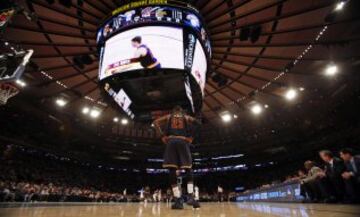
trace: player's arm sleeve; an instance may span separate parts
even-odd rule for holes
[[[167,121],[168,116],[164,116],[164,117],[159,118],[154,121],[153,123],[156,130],[160,135],[163,135],[163,133],[160,126],[161,122],[165,121],[166,119]]]
[[[142,47],[143,48],[138,48],[135,53],[134,57],[137,58],[139,58],[146,55],[147,54],[147,50],[146,49]]]
[[[313,167],[311,170],[311,175],[309,174],[308,173],[307,177],[302,180],[304,182],[306,182],[304,183],[310,182],[317,179],[318,177],[318,173],[324,172],[319,168],[317,167]]]

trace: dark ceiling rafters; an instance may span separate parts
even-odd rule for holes
[[[244,0],[242,1],[238,1],[237,3],[233,3],[233,5],[227,8],[222,15],[233,13],[235,13],[235,10],[243,6],[252,1],[253,0]],[[218,8],[219,7],[214,7],[212,11],[210,12],[208,11],[206,12],[207,16],[210,16],[212,12],[215,12]],[[206,21],[210,21],[210,22],[214,20],[219,16],[216,16],[216,18],[212,18]],[[226,2],[225,0],[224,3]]]
[[[260,6],[245,13],[240,14],[229,19],[228,20],[213,24],[209,23],[207,27],[211,29],[214,28],[230,23],[235,22],[242,19],[247,17],[248,16],[255,14],[270,8],[275,7],[289,0],[279,0],[281,1],[274,2],[264,5]],[[212,32],[212,36],[216,34]],[[227,32],[231,31],[232,30],[228,30]],[[215,18],[214,20],[216,20]]]
[[[218,67],[219,68],[226,69],[224,70],[229,71],[233,73],[240,74],[243,76],[250,77],[254,79],[256,79],[260,81],[269,82],[270,80],[266,78],[258,76],[251,74],[246,73],[243,71],[238,71],[230,67],[224,66],[223,64],[221,65],[213,62],[212,64]],[[287,85],[287,84],[277,81],[272,82],[272,83],[280,87],[286,87]],[[217,72],[228,78],[232,80],[234,80],[235,79],[225,74],[218,71]],[[267,70],[270,71],[275,71],[273,70]],[[248,66],[247,64],[246,66]]]
[[[226,3],[227,7],[230,8],[234,8],[234,4],[232,0],[228,0],[223,2],[224,3]],[[232,46],[231,46],[234,40],[230,40],[228,45],[226,49],[227,49],[228,52],[230,52],[232,48]],[[236,15],[234,11],[228,10],[228,13],[230,17],[234,17]],[[221,65],[226,58],[226,55],[224,55],[220,62]],[[218,90],[219,90],[220,93],[224,95],[225,94],[221,89],[220,91],[218,87],[217,89],[216,87],[213,89]],[[231,31],[230,35],[235,35],[236,33],[236,31]],[[216,72],[216,67],[212,69],[210,69],[214,72]],[[233,22],[232,25],[236,26],[236,22]],[[218,7],[213,7],[216,8]],[[207,14],[209,14],[208,12]],[[206,93],[208,93],[207,91]]]
[[[106,16],[112,11],[108,10],[110,11],[106,11],[102,9],[90,1],[88,0],[83,0],[84,2],[85,3],[94,9],[98,10],[99,11],[105,16]],[[98,2],[102,2],[104,1],[100,1]]]
[[[222,91],[221,94],[223,94],[229,101],[230,102],[231,102],[237,99],[233,97],[232,97],[224,91]],[[245,96],[242,93],[235,89],[231,87],[228,88],[235,92],[239,94]],[[240,103],[239,103],[237,104],[236,104],[239,109],[241,109],[245,106]],[[208,82],[208,85],[215,89],[216,89],[212,83],[210,82]],[[226,105],[226,108],[230,107],[230,105]],[[208,93],[208,91],[205,92]]]
[[[276,72],[280,72],[283,70],[281,69],[275,68],[267,66],[265,66],[254,64],[250,64],[243,61],[236,61],[227,59],[226,61],[229,63],[234,64],[236,64],[240,66],[249,66],[247,67],[251,66],[251,67],[265,70],[270,71]],[[220,61],[220,59],[218,58],[213,58],[213,60],[216,60]],[[247,73],[243,72],[240,74],[244,75]]]
[[[51,58],[58,57],[71,57],[83,55],[97,55],[97,51],[88,51],[84,52],[68,53],[64,53],[60,55],[56,54],[46,55],[48,54],[36,54],[31,58],[36,59]]]
[[[352,37],[350,38],[338,40],[331,40],[311,41],[306,41],[282,43],[273,43],[269,45],[265,44],[267,43],[247,44],[236,44],[232,46],[240,48],[251,47],[255,47],[253,48],[260,47],[295,47],[308,46],[309,44],[313,44],[313,46],[321,45],[324,46],[330,46],[338,44],[349,44],[349,43],[354,41],[358,41],[360,37]],[[225,48],[226,46],[227,45],[221,46],[222,45],[219,45],[215,46],[212,47],[216,48]]]
[[[53,41],[49,36],[47,33],[43,33],[48,42],[49,42],[56,52],[60,55],[62,54],[58,47],[56,46],[54,46]],[[27,1],[28,5],[28,6],[30,10],[34,12],[34,8],[33,7],[32,2]],[[43,30],[44,28],[40,21],[37,21],[37,24],[40,29]],[[71,62],[66,58],[62,58],[69,64],[71,64]],[[89,78],[86,74],[83,74],[88,80]],[[75,66],[74,69],[78,71],[80,73],[81,73],[78,69],[77,70]]]
[[[42,42],[26,41],[22,41],[8,40],[9,42],[19,44],[26,45],[43,46],[48,46],[65,47],[92,47],[96,48],[96,44],[92,44],[74,43],[68,43],[58,42],[54,42],[50,44],[46,42]],[[44,34],[46,34],[45,32]]]
[[[107,1],[96,1],[99,2],[109,9],[111,11],[113,11],[115,8],[112,6],[108,4],[107,5]]]
[[[274,31],[263,32],[259,35],[261,36],[274,35],[288,33],[297,32],[315,29],[319,29],[324,27],[325,26],[331,26],[333,25],[346,23],[358,21],[360,18],[360,17],[355,17],[351,18],[337,21],[330,23],[323,23],[308,25],[303,25],[285,29],[282,29]],[[214,39],[214,37],[213,36],[212,41],[220,41],[233,39],[237,39],[240,37],[237,35],[235,36],[221,36],[220,38]]]
[[[52,10],[56,12],[67,16],[75,19],[76,20],[82,20],[83,22],[93,26],[96,28],[97,27],[97,23],[91,20],[80,17],[82,16],[75,15],[71,13],[70,14],[66,8],[55,8],[55,7],[43,2],[36,0],[32,0],[31,3],[34,4],[38,5],[47,9]],[[97,17],[96,19],[98,19]]]
[[[292,56],[282,56],[264,55],[258,55],[242,53],[228,53],[216,51],[214,51],[211,53],[218,55],[222,55],[226,54],[230,56],[242,57],[249,58],[258,58],[263,59],[282,60],[286,60],[288,61],[296,59],[296,57]],[[303,58],[302,61],[321,61],[328,60],[328,58],[322,58],[316,57],[318,58],[313,58],[305,57],[307,58]],[[346,59],[348,58],[343,58]]]
[[[91,36],[91,35],[86,36],[79,34],[78,34],[71,32],[66,32],[50,30],[41,30],[37,28],[32,27],[24,25],[14,24],[13,24],[9,26],[11,28],[24,30],[33,32],[44,33],[53,35],[57,35],[62,36],[76,38],[81,38],[94,39],[95,35],[95,34]]]
[[[85,13],[90,16],[98,20],[100,20],[104,17],[101,17],[91,12],[84,9],[76,4],[72,4],[71,7],[76,8],[78,14],[80,12],[81,14],[81,12]],[[78,5],[81,1],[77,1]]]
[[[242,74],[238,75],[235,79],[233,79],[229,82],[228,82],[230,86],[233,82],[244,83],[244,82],[241,81],[241,82],[238,80],[243,76],[249,72],[252,67],[252,65],[255,65],[259,59],[260,58],[255,58],[250,65],[248,65],[246,70]],[[277,4],[276,16],[277,16],[281,15],[282,9],[283,4],[282,3],[278,5]],[[271,29],[272,31],[276,30],[278,20],[275,20],[273,24]],[[267,38],[266,43],[269,45],[272,39],[272,35],[269,35]],[[220,63],[221,66],[226,58],[227,62],[228,60],[227,55],[224,55],[221,62]],[[222,90],[223,88],[222,86],[211,93],[212,94],[214,94]],[[267,47],[264,47],[260,50],[259,55],[261,55],[265,52],[266,48]],[[261,87],[256,87],[248,85],[246,85],[246,83],[242,85],[244,85],[250,87],[255,90],[256,90]],[[230,44],[233,45],[233,41],[229,41]],[[266,90],[262,90],[260,91],[264,91]]]
[[[36,70],[28,70],[27,73],[34,73],[38,72],[45,71],[45,72],[59,69],[69,68],[73,66],[73,64],[65,64],[63,65],[54,66],[50,67],[40,68]]]
[[[328,2],[316,5],[315,6],[313,5],[309,7],[293,11],[283,14],[277,15],[273,17],[263,18],[265,19],[255,21],[253,22],[246,23],[239,26],[235,26],[235,30],[239,30],[243,27],[257,25],[259,25],[271,22],[277,21],[291,17],[297,16],[303,14],[322,9],[326,8],[334,4],[332,1],[328,1]],[[228,32],[234,30],[234,29],[221,29],[223,30],[216,31],[212,31],[211,34],[214,35]],[[282,5],[280,4],[276,4],[276,6]],[[245,15],[242,16],[248,16],[248,14]],[[226,21],[229,22],[231,21]]]
[[[72,28],[77,31],[79,30],[84,31],[90,32],[91,33],[95,33],[96,31],[96,27],[92,28],[90,28],[82,26],[76,25],[69,23],[54,19],[52,17],[48,17],[40,15],[37,15],[37,19],[40,21],[48,22],[54,24],[63,26],[67,27]]]
[[[55,78],[52,80],[50,80],[36,85],[39,87],[43,87],[47,85],[49,85],[58,81],[60,81],[74,77],[81,75],[83,75],[87,73],[91,72],[95,70],[97,70],[98,66],[93,66],[95,67],[92,67],[83,71],[81,70],[82,73],[81,74],[77,73],[75,73],[68,75],[60,77]],[[87,81],[90,82],[90,80]]]
[[[95,81],[98,77],[96,76],[98,75],[94,76],[90,78],[88,79],[90,80],[86,80],[72,86],[67,89],[66,88],[55,92],[56,93],[52,93],[48,95],[46,95],[42,98],[50,98],[54,96],[59,95],[63,93],[68,91],[73,92],[79,92],[76,89],[90,82],[95,82],[93,83],[97,82]],[[85,94],[80,94],[79,98],[80,97],[83,97],[87,95]],[[56,80],[55,81],[56,83]]]
[[[218,105],[219,106],[215,106],[215,108],[211,106],[212,107],[208,107],[219,117],[220,117],[220,115],[218,111],[216,110],[220,110],[216,108],[226,108],[226,105],[219,101],[216,97],[211,94],[208,94],[207,90],[205,89],[204,91],[206,95],[206,97],[209,97],[213,99]]]
[[[90,95],[90,94],[98,89],[99,89],[99,88],[96,84],[94,88],[92,88],[84,93],[83,94],[82,96],[86,96]],[[75,103],[76,102],[81,99],[83,99],[79,96],[75,98],[70,101],[69,104]],[[85,83],[81,85],[84,85],[88,83],[88,82]],[[99,100],[94,101],[96,102]]]
[[[207,20],[208,18],[211,14],[212,13],[222,5],[226,3],[227,0],[222,0],[220,1],[211,8],[207,10],[204,10],[203,13],[207,15],[203,18],[207,21],[205,22],[209,22],[209,20]]]
[[[206,5],[207,3],[208,5],[208,0],[199,0],[195,2],[194,5],[195,7],[196,5],[196,8],[200,10],[204,8]]]
[[[46,38],[48,42],[49,42],[59,55],[62,55],[62,53],[56,45],[54,45],[53,41],[46,32],[44,35]],[[97,81],[95,81],[87,75],[81,72],[77,67],[73,67],[78,73],[83,75],[87,79],[86,82],[94,82],[96,85]],[[27,4],[30,10],[31,10],[34,12],[35,12],[33,6],[33,2],[29,2],[28,0]],[[74,90],[73,87],[69,89],[71,90],[65,89],[61,93],[66,91],[70,91],[76,94],[77,94],[77,91]],[[37,24],[41,30],[44,30],[43,26],[39,20],[38,19]],[[66,58],[67,57],[61,57],[69,64],[73,63]]]

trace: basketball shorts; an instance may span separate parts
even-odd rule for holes
[[[182,139],[176,138],[169,138],[167,141],[166,147],[165,149],[163,167],[166,168],[174,168],[178,169],[181,168],[183,169],[192,168],[192,158],[190,150],[190,146],[188,142]]]

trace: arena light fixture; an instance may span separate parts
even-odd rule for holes
[[[269,108],[269,106],[270,105],[266,104],[265,103],[264,108],[268,109],[266,108]]]
[[[113,122],[118,123],[119,122],[119,118],[118,117],[114,117],[113,120]]]
[[[299,89],[301,92],[305,91],[305,88],[304,87],[300,87]]]
[[[100,110],[96,109],[92,109],[90,112],[90,117],[94,118],[94,119],[99,117],[101,113]]]
[[[220,118],[224,121],[222,122],[226,122],[226,123],[231,121],[232,119],[232,115],[228,112],[223,112],[220,116],[222,117]]]
[[[295,99],[296,98],[298,94],[296,90],[294,89],[290,89],[286,92],[285,97],[286,99],[290,101]]]
[[[345,5],[346,2],[345,1],[341,1],[337,3],[335,7],[335,11],[339,11],[343,9]]]
[[[325,75],[331,77],[337,74],[338,72],[338,67],[336,65],[332,64],[328,66],[327,67],[325,70]]]
[[[19,79],[17,81],[16,79],[16,84],[17,84],[22,87],[25,87],[27,84],[23,81]]]
[[[121,120],[121,124],[123,125],[127,125],[129,123],[128,119],[124,118]]]
[[[63,107],[68,103],[65,99],[59,98],[58,99],[57,98],[55,102],[59,107]]]
[[[263,110],[262,106],[258,104],[257,104],[251,107],[251,109],[252,113],[256,115],[259,115]]]
[[[87,107],[84,107],[82,110],[83,115],[84,114],[88,114],[90,111],[91,110]]]

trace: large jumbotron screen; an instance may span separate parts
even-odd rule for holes
[[[184,69],[184,62],[183,31],[181,28],[157,26],[153,26],[149,27],[142,27],[129,30],[118,34],[106,41],[101,67],[100,76],[100,80],[115,74],[133,70],[143,69],[151,66],[152,63],[157,65],[153,68],[172,69]],[[143,53],[145,57],[140,57]]]
[[[151,79],[146,75],[154,75],[158,72],[162,75],[171,76],[180,73],[179,79],[183,79],[183,89],[194,112],[199,111],[201,107],[209,61],[211,54],[210,40],[200,15],[197,10],[188,5],[178,1],[165,0],[157,1],[143,0],[126,4],[115,10],[98,29],[97,40],[99,52],[99,79],[102,84],[107,84],[116,92],[123,91],[132,102],[125,112],[134,111],[141,107],[138,102],[145,103],[149,98],[138,99],[142,96],[159,96],[151,101],[156,103],[173,94],[179,95],[179,87],[175,88],[163,86],[160,94],[153,88],[141,96],[139,87],[134,91],[136,79]],[[134,79],[132,84],[126,83]],[[175,99],[178,97],[169,97]]]

